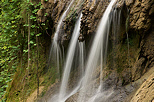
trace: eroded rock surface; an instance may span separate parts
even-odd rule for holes
[[[141,45],[141,50],[139,54],[140,54],[138,59],[136,61],[132,69],[132,80],[136,80],[140,78],[143,74],[147,72],[147,70],[153,66],[154,66],[154,31],[150,32],[152,33],[147,34],[143,40],[142,39],[141,43],[140,47]]]
[[[68,5],[69,5],[70,1],[71,0],[61,0],[63,1],[55,0],[49,0],[47,1],[41,0],[42,8],[43,9],[41,9],[37,12],[38,18],[40,21],[41,22],[45,22],[49,16],[51,18],[54,20],[55,24],[57,23],[61,15]]]
[[[154,102],[154,73],[153,71],[152,75],[149,76],[149,77],[141,86],[137,91],[134,96],[131,100],[130,102]]]
[[[120,10],[122,11],[121,16],[121,32],[120,32],[118,40],[119,40],[118,44],[122,46],[121,48],[124,49],[124,44],[127,38],[126,35],[127,31],[129,34],[129,36],[134,37],[131,35],[135,34],[140,36],[135,40],[140,40],[136,42],[139,44],[133,44],[132,45],[135,45],[136,49],[134,50],[129,49],[131,52],[129,58],[125,58],[127,57],[127,51],[126,49],[124,53],[119,52],[121,55],[116,54],[116,58],[123,59],[121,60],[120,60],[115,59],[120,62],[117,66],[119,66],[115,68],[118,68],[122,66],[119,64],[123,64],[122,69],[123,70],[118,73],[116,71],[112,65],[110,69],[104,77],[108,77],[104,80],[104,86],[107,89],[113,88],[115,93],[109,98],[112,100],[107,100],[106,102],[118,101],[122,101],[126,97],[136,88],[134,84],[134,86],[129,85],[129,87],[125,86],[129,84],[130,84],[131,81],[136,81],[140,79],[150,68],[153,68],[154,64],[154,38],[153,25],[152,27],[153,21],[153,10],[154,12],[153,0],[118,0],[116,5],[115,3],[114,8],[115,9]],[[108,0],[84,0],[86,1],[79,0],[75,0],[75,1],[71,7],[71,8],[66,17],[62,26],[64,31],[62,37],[61,36],[62,44],[64,40],[69,40],[71,37],[71,33],[72,33],[75,22],[82,10],[83,17],[82,15],[82,17],[80,35],[79,39],[84,40],[88,43],[90,41],[89,38],[93,38],[92,34],[95,34],[96,29],[103,14],[109,2]],[[56,25],[61,15],[68,5],[69,5],[70,1],[64,0],[54,2],[53,0],[49,0],[48,2],[42,1],[42,6],[43,4],[44,8],[38,11],[38,16],[40,17],[40,21],[43,22],[49,17],[51,17]],[[153,96],[154,91],[153,90],[154,87],[153,82],[154,84],[153,79],[154,75],[151,75],[147,80],[140,88],[132,99],[131,101],[133,102],[137,102],[136,99],[140,102],[153,102],[154,97]],[[78,96],[78,92],[71,97],[66,101],[71,102],[75,102],[75,98]],[[109,38],[111,41],[115,39],[111,31],[110,38]],[[129,60],[131,63],[130,65],[128,64]],[[47,13],[47,16],[44,16],[45,13]],[[131,59],[132,58],[137,60],[131,60],[130,59]],[[130,49],[131,48],[131,44],[130,45]],[[99,76],[98,74],[95,76]],[[122,49],[118,50],[119,51]]]
[[[153,13],[153,0],[135,0],[135,1],[134,3],[130,9],[130,27],[138,30],[142,31],[142,33],[148,31],[150,28],[152,24],[151,20]]]

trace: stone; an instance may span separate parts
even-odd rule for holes
[[[151,19],[150,15],[152,15],[153,11],[151,4],[152,6],[152,0],[136,0],[134,4],[133,3],[131,8],[130,6],[130,28],[132,28],[138,30],[144,34],[145,33],[150,29],[151,25],[151,23],[147,20]]]
[[[154,12],[154,6],[153,4],[149,12],[149,15],[152,15]]]
[[[142,12],[140,14],[140,18],[144,18],[145,19],[146,14]]]
[[[84,36],[81,34],[80,33],[78,40],[82,42],[84,41]]]
[[[140,87],[137,91],[134,96],[131,100],[130,102],[153,102],[154,100],[154,71],[149,77]]]
[[[132,79],[133,81],[139,79],[141,77],[142,71],[142,65],[145,60],[144,56],[143,58],[142,56],[140,59],[136,61],[132,69]]]
[[[132,4],[133,4],[134,0],[124,0],[126,1],[126,5],[129,6]]]
[[[138,0],[136,0],[136,2],[134,4],[135,7],[140,7],[141,6],[141,2]]]

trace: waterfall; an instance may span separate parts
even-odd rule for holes
[[[73,4],[74,0],[71,1],[71,2],[65,11],[62,15],[62,16],[59,21],[57,26],[56,30],[53,41],[57,43],[58,39],[58,35],[60,30],[61,25],[63,21],[66,16],[66,14],[72,4]]]
[[[106,85],[103,81],[103,70],[106,66],[107,53],[108,45],[109,34],[113,34],[113,37],[111,37],[113,44],[113,52],[115,55],[113,55],[113,69],[116,65],[116,61],[115,61],[117,48],[118,40],[117,40],[119,36],[120,32],[121,22],[120,23],[121,17],[121,10],[116,9],[116,8],[112,9],[113,5],[115,4],[116,0],[111,0],[110,4],[109,4],[104,13],[100,21],[90,50],[89,53],[87,61],[85,60],[85,42],[86,41],[82,42],[77,41],[79,36],[80,26],[82,14],[82,12],[79,18],[76,22],[72,35],[69,45],[65,62],[63,68],[63,74],[62,79],[60,85],[59,93],[52,99],[51,100],[55,102],[65,102],[68,98],[69,102],[73,97],[73,101],[78,102],[100,102],[108,100],[109,97],[113,95],[114,91],[112,88],[108,88],[102,87]],[[60,53],[57,52],[57,54],[58,58],[56,59],[60,58],[61,53],[62,52],[58,49],[61,47],[57,46],[57,51],[60,51]],[[129,44],[128,33],[126,32],[127,36],[128,48],[128,57],[129,55]],[[58,42],[58,36],[55,35],[55,41],[57,45],[58,45],[57,40]],[[63,48],[63,52],[64,52],[64,48],[62,47]],[[59,63],[59,60],[56,61]]]
[[[81,75],[79,76],[83,77],[84,73],[84,69],[85,57],[84,58],[85,54],[85,50],[84,52],[85,48],[85,41],[83,42],[78,42],[79,44],[79,59],[80,69],[80,73]]]
[[[49,56],[48,65],[49,65],[51,61],[53,63],[54,61],[57,65],[56,64],[57,69],[57,73],[60,74],[59,70],[60,70],[60,62],[62,62],[62,57],[64,57],[64,55],[61,55],[65,53],[64,52],[62,53],[62,51],[64,51],[63,49],[61,52],[61,48],[59,45],[58,39],[58,35],[60,31],[60,28],[63,22],[64,18],[65,18],[67,13],[74,1],[75,0],[72,0],[68,7],[67,8],[62,15],[58,23],[55,34],[54,35],[51,47]],[[60,75],[58,76],[60,79]],[[55,58],[57,59],[54,59]]]
[[[128,54],[128,59],[129,61],[128,62],[130,68],[130,62],[129,58],[130,60],[129,48],[129,37],[127,32],[126,31],[127,38],[127,42]]]
[[[69,97],[76,93],[77,93],[80,88],[82,84],[84,72],[85,58],[86,53],[85,52],[85,41],[83,42],[79,42],[78,40],[78,44],[76,45],[78,45],[76,49],[76,51],[79,47],[79,52],[76,54],[79,55],[79,59],[78,57],[77,59],[79,63],[79,67],[78,65],[79,72],[78,75],[79,77],[78,76],[79,79],[77,83],[75,84],[77,84],[75,88],[66,96],[64,100],[68,99]]]
[[[116,65],[116,56],[118,49],[116,46],[118,42],[118,39],[120,31],[120,25],[121,21],[120,23],[121,19],[121,9],[120,11],[116,9],[114,9],[112,13],[112,29],[113,33],[112,31],[113,35],[113,68],[114,68],[118,67]]]
[[[110,23],[109,20],[109,15],[112,9],[112,7],[116,0],[112,0],[105,11],[102,18],[97,30],[92,46],[90,52],[86,66],[86,69],[85,74],[83,78],[83,82],[82,85],[78,98],[78,102],[86,102],[86,101],[90,102],[91,101],[86,99],[86,94],[88,94],[88,93],[93,91],[93,87],[88,84],[92,81],[94,69],[97,68],[98,63],[100,59],[100,55],[102,58],[101,57],[102,61],[102,66],[103,68],[103,63],[106,58],[104,57],[107,55],[105,55],[107,50],[105,48],[107,47],[108,35],[108,33],[107,35],[109,29],[108,27]],[[94,93],[92,96],[94,96],[95,92]],[[100,79],[102,80],[101,77]],[[101,82],[100,85],[101,87]],[[93,99],[92,101],[94,101]]]
[[[68,82],[70,74],[70,73],[72,66],[74,56],[77,42],[78,40],[80,28],[80,21],[82,16],[82,12],[81,14],[75,25],[75,26],[72,36],[69,47],[67,54],[66,61],[64,66],[64,70],[61,84],[60,89],[59,98],[59,102],[64,102],[65,100],[65,98],[67,94],[66,89],[67,91]]]
[[[126,20],[126,26],[125,24],[126,28],[126,32],[127,38],[127,42],[128,54],[128,60],[129,70],[130,72],[130,59],[129,46],[129,42],[130,44],[129,40],[128,27],[129,15]],[[129,12],[129,9],[127,9],[127,12]]]

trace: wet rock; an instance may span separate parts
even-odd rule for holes
[[[83,15],[81,23],[81,31],[83,35],[87,35],[94,34],[96,30],[100,20],[107,5],[108,5],[108,1],[105,2],[102,0],[96,2],[95,0],[94,0],[91,2],[86,1],[84,4],[83,11],[82,10],[83,14]]]
[[[106,72],[104,69],[103,74],[104,76],[102,77],[104,78],[103,85],[103,89],[106,90],[111,89],[109,88],[117,89],[121,87],[122,85],[122,80],[119,76],[117,72],[114,70],[113,70],[108,73],[107,69]],[[104,75],[104,74],[105,74],[106,75]]]
[[[123,86],[129,84],[131,81],[131,74],[130,70],[131,72],[130,68],[125,68],[123,72],[122,73],[122,84]]]
[[[82,42],[84,41],[84,36],[81,34],[80,33],[78,40]]]
[[[141,37],[141,42],[139,42],[140,44],[140,52],[136,61],[133,65],[133,67],[130,73],[129,69],[124,67],[124,69],[120,74],[120,75],[115,71],[108,71],[104,79],[104,86],[103,84],[104,90],[106,90],[112,88],[115,92],[110,99],[112,99],[105,102],[120,101],[121,101],[129,94],[129,90],[133,89],[130,85],[130,87],[126,89],[122,89],[122,87],[128,85],[130,82],[131,76],[129,75],[132,74],[132,80],[135,81],[141,77],[150,67],[154,66],[154,54],[153,56],[154,48],[154,35],[151,31],[149,35],[149,30],[151,30],[152,24],[152,20],[154,8],[152,0],[117,0],[119,4],[115,4],[114,8],[123,9],[121,18],[122,24],[121,32],[119,33],[120,37],[118,40],[122,41],[126,35],[124,35],[126,31],[125,28],[125,23],[126,19],[128,16],[126,8],[129,10],[129,21],[130,25],[129,26],[131,30],[133,30],[138,31]],[[82,4],[82,0],[79,1],[81,2],[78,1],[71,6],[70,10],[67,15],[67,16],[63,22],[62,27],[63,31],[62,29],[63,34],[60,38],[62,45],[67,39],[67,41],[71,38],[71,34],[75,23],[82,9],[82,15],[83,13],[81,24],[81,29],[79,39],[81,41],[86,40],[88,43],[89,41],[86,36],[88,36],[93,37],[91,36],[93,33],[94,35],[100,20],[110,0],[109,1],[99,0],[85,0],[83,5],[79,5]],[[40,22],[44,22],[48,18],[43,15],[47,12],[47,16],[53,19],[55,27],[56,28],[58,21],[70,2],[72,0],[60,0],[62,1],[57,0],[54,3],[54,0],[48,0],[50,1],[46,2],[43,0],[41,0],[43,7],[43,9],[38,10],[38,17],[40,18]],[[75,97],[78,97],[78,92],[68,99],[68,102],[75,102]],[[98,78],[100,74],[99,75],[99,71],[94,75]],[[123,6],[126,5],[126,6],[124,10]],[[151,84],[147,84],[150,86],[151,88]],[[132,99],[136,100],[136,97]],[[143,92],[141,96],[142,96],[144,92]]]
[[[132,80],[136,80],[140,78],[143,70],[142,69],[142,65],[145,60],[145,58],[143,57],[139,59],[139,61],[138,59],[134,65],[134,67],[132,69]]]

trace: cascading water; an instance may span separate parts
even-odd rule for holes
[[[80,73],[81,75],[79,76],[83,77],[84,73],[84,64],[85,60],[84,62],[85,58],[84,55],[85,57],[85,50],[84,52],[85,48],[85,41],[83,42],[78,42],[79,44],[79,57],[80,69]]]
[[[129,34],[128,34],[128,26],[129,24],[128,24],[129,23],[128,21],[129,21],[129,16],[127,17],[127,19],[126,19],[126,25],[125,25],[126,26],[126,35],[127,35],[128,60],[129,59],[128,64],[129,65],[129,68],[130,68],[130,53],[129,53]],[[127,12],[129,12],[129,9],[127,9]],[[130,70],[130,69],[129,70]]]
[[[76,23],[72,36],[69,47],[67,55],[66,62],[64,66],[64,70],[61,84],[60,89],[59,98],[58,102],[63,102],[67,99],[66,96],[67,98],[67,94],[66,90],[68,85],[68,81],[69,79],[70,73],[72,66],[74,56],[77,42],[78,40],[80,28],[80,21],[82,16],[82,12],[79,18]]]
[[[99,81],[100,80],[98,89],[96,91],[92,97],[87,101],[89,102],[95,102],[96,100],[99,101],[97,99],[103,96],[105,94],[103,93],[102,93],[103,79],[103,69],[106,65],[107,52],[108,46],[108,40],[109,34],[110,30],[109,32],[110,29],[111,19],[108,19],[106,27],[106,35],[105,39],[106,37],[104,44],[106,45],[101,45],[100,56],[99,60],[100,58],[100,75],[99,79],[100,77]],[[110,96],[112,93],[112,91],[109,95],[108,93],[108,96],[104,96],[106,97]]]
[[[94,92],[94,94],[93,94],[92,89],[93,89],[92,86],[88,85],[92,80],[93,78],[93,74],[95,67],[96,69],[100,58],[101,59],[102,59],[101,63],[105,62],[104,59],[106,55],[105,55],[107,50],[105,49],[107,46],[107,42],[104,41],[107,41],[108,37],[107,33],[108,33],[109,28],[108,27],[110,23],[109,20],[109,15],[111,11],[112,7],[116,0],[112,0],[104,13],[100,23],[99,25],[94,39],[94,43],[92,44],[92,48],[91,48],[87,63],[86,68],[85,74],[83,78],[83,82],[82,85],[78,98],[78,102],[86,102],[95,101],[95,98],[90,100],[89,98],[88,100],[86,96],[88,92],[89,93],[93,95],[90,95],[91,96],[95,96],[95,94],[98,92]],[[102,58],[99,57],[101,56]],[[100,85],[101,87],[101,82]],[[103,64],[102,65],[103,67]]]
[[[130,59],[129,56],[130,58],[129,49],[129,37],[127,32],[126,31],[127,37],[127,41],[128,53],[128,59]],[[130,61],[128,61],[129,63],[128,62],[130,68]]]
[[[58,39],[58,35],[60,30],[61,24],[62,26],[63,21],[66,16],[67,13],[70,8],[71,5],[73,4],[74,0],[71,1],[71,2],[65,11],[62,15],[62,16],[59,21],[57,26],[56,31],[54,35],[54,37],[52,43],[50,52],[49,56],[48,65],[51,64],[49,63],[53,61],[56,61],[57,64],[57,67],[56,65],[58,72],[59,75],[60,71],[59,73],[60,66],[60,62],[62,62],[62,58],[64,55],[63,56],[61,55],[65,52],[61,53],[61,49],[59,45]],[[55,60],[56,59],[52,59],[52,61],[51,60],[51,58],[55,58],[57,59]],[[59,77],[60,79],[60,76]]]
[[[66,14],[70,7],[74,1],[75,0],[72,0],[68,7],[67,7],[66,11],[65,11],[60,19],[58,24],[56,30],[53,41],[57,43],[58,38],[58,34],[60,30],[61,25],[63,21],[66,16]]]
[[[78,102],[104,102],[113,96],[115,91],[112,87],[106,88],[102,86],[106,85],[105,81],[103,84],[103,68],[106,67],[107,52],[108,44],[108,40],[109,34],[113,35],[111,39],[114,41],[111,41],[113,45],[113,53],[115,54],[113,58],[113,64],[114,64],[113,68],[115,67],[116,69],[116,61],[114,61],[117,56],[115,56],[116,54],[117,44],[119,43],[117,39],[118,39],[120,32],[121,27],[120,29],[122,23],[120,22],[121,18],[121,10],[114,8],[113,10],[112,7],[115,4],[116,0],[112,0],[104,13],[97,30],[93,42],[88,58],[86,62],[86,67],[85,64],[85,46],[85,41],[83,42],[78,42],[77,44],[77,39],[79,35],[80,27],[80,22],[82,14],[80,16],[75,25],[75,26],[69,46],[69,48],[67,52],[66,61],[64,66],[64,70],[59,93],[55,95],[57,97],[55,97],[48,102],[65,102],[66,100],[70,101],[72,99]],[[128,46],[128,57],[129,55],[129,43],[128,34],[126,30]],[[62,46],[63,50],[65,49]],[[59,52],[57,55],[60,54]],[[71,73],[72,70],[72,75]]]
[[[131,72],[130,67],[130,59],[129,46],[129,36],[127,31],[127,27],[126,29],[127,40],[127,44],[128,54],[128,62],[129,68],[129,72]],[[130,76],[131,76],[131,75],[130,74]],[[130,79],[130,78],[129,77],[129,79]]]
[[[86,54],[85,51],[86,53],[85,48],[85,41],[83,42],[79,42],[78,40],[77,46],[75,50],[80,50],[76,52],[78,53],[74,53],[77,54],[78,57],[77,58],[73,59],[75,60],[75,63],[77,61],[79,64],[80,65],[76,64],[78,65],[76,66],[78,70],[78,77],[76,78],[79,78],[79,79],[76,84],[78,85],[75,85],[75,89],[74,87],[73,90],[63,99],[66,100],[67,99],[74,94],[78,92],[78,91],[81,86],[83,79],[82,81],[84,73],[85,58]],[[74,79],[76,80],[78,79]],[[78,60],[76,60],[75,59],[76,59]]]
[[[113,38],[113,50],[114,48],[113,53],[113,68],[114,68],[118,67],[116,65],[116,55],[118,50],[117,47],[118,39],[117,41],[120,31],[120,25],[121,21],[120,23],[121,19],[121,10],[114,9],[112,13],[112,24]]]

